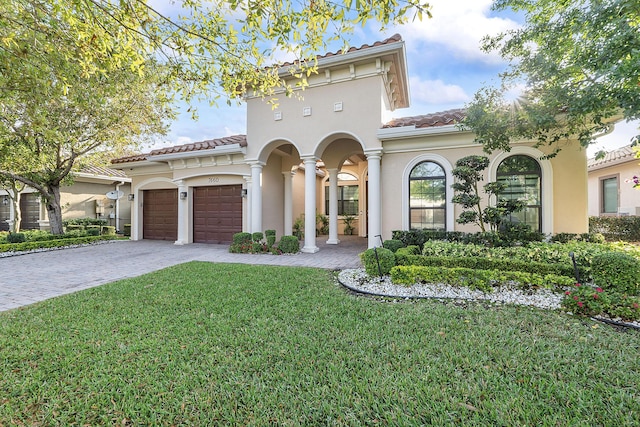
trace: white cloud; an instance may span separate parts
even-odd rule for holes
[[[444,48],[448,53],[465,60],[489,63],[500,63],[501,59],[497,53],[486,54],[480,50],[480,40],[487,35],[495,35],[500,32],[518,27],[518,23],[509,18],[489,16],[492,0],[431,0],[433,18],[420,21],[411,22],[397,29],[407,41],[408,49],[413,50],[435,48]]]
[[[461,86],[446,83],[441,80],[422,80],[417,75],[410,78],[410,89],[412,101],[418,104],[461,104],[470,100],[470,97]]]

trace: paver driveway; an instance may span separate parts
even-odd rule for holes
[[[367,239],[358,237],[347,237],[338,245],[327,245],[318,239],[319,252],[312,254],[301,253],[294,255],[273,256],[269,255],[229,254],[227,245],[192,244],[188,245],[175,245],[171,242],[143,240],[139,241],[114,241],[103,244],[0,258],[0,311],[8,310],[60,295],[74,292],[125,278],[133,277],[174,265],[194,260],[215,262],[314,267],[332,269],[356,268],[361,266],[358,254],[366,249]]]

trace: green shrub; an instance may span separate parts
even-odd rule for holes
[[[252,241],[257,242],[259,242],[263,240],[264,236],[265,235],[261,232],[255,232],[251,234]]]
[[[640,216],[621,216],[617,217],[589,217],[589,229],[590,233],[601,233],[607,241],[614,241],[618,240],[630,242],[640,242]]]
[[[422,248],[426,242],[433,241],[460,242],[458,243],[473,244],[495,247],[507,246],[518,246],[527,245],[532,242],[540,242],[544,240],[544,234],[537,232],[532,232],[527,229],[515,228],[501,232],[484,232],[474,233],[454,232],[423,230],[397,230],[392,232],[392,239],[403,241],[403,246],[416,245]]]
[[[395,253],[396,251],[404,246],[403,242],[399,240],[393,239],[389,240],[385,240],[383,243],[383,247],[390,250]]]
[[[21,243],[26,241],[26,237],[24,233],[14,233],[10,232],[7,236],[6,239],[8,243]]]
[[[54,240],[25,242],[21,243],[14,243],[0,244],[0,252],[28,251],[36,249],[62,247],[74,245],[91,243],[100,240],[110,240],[115,239],[115,236],[82,236],[84,237],[68,238],[59,238]]]
[[[573,284],[574,280],[568,277],[551,274],[544,275],[540,274],[512,271],[480,270],[468,268],[452,268],[421,266],[409,265],[411,266],[396,266],[391,269],[391,282],[410,286],[416,283],[443,283],[454,286],[464,286],[485,291],[491,291],[493,286],[508,285],[518,283],[522,288],[535,287],[565,287]]]
[[[375,250],[372,248],[361,253],[360,256],[362,262],[368,275],[372,276],[383,275],[388,275],[393,267],[395,266],[395,255],[391,250],[384,248],[376,248]]]
[[[241,233],[235,233],[233,236],[233,244],[240,244],[247,243],[251,242],[252,238],[252,237],[251,233],[243,232],[239,232]]]
[[[104,235],[114,235],[116,234],[116,230],[114,226],[102,226],[101,230],[101,234]]]
[[[574,270],[568,256],[564,264],[552,263],[544,263],[532,261],[525,261],[513,259],[473,256],[455,257],[457,256],[427,256],[406,254],[402,253],[399,256],[400,250],[396,254],[396,261],[397,265],[412,265],[453,268],[457,267],[484,270],[515,271],[542,274],[552,274],[569,277],[574,277]],[[586,269],[579,267],[581,277],[586,276]]]
[[[88,228],[86,230],[85,235],[92,236],[99,236],[100,234],[100,229],[98,225],[96,229],[96,227]]]
[[[569,290],[565,292],[565,296],[562,302],[563,309],[577,315],[590,316],[594,316],[607,315],[614,318],[620,318],[626,321],[636,321],[640,320],[640,296],[630,296],[619,292],[608,290],[598,287],[577,284]]]
[[[80,224],[70,224],[65,227],[65,228],[67,232],[75,231],[80,230],[84,230],[85,228],[85,226]]]
[[[65,220],[63,220],[63,226],[76,225],[88,226],[89,225],[98,225],[100,226],[107,225],[107,221],[108,220],[88,217],[86,218],[76,218]]]
[[[270,248],[274,246],[276,239],[276,230],[266,230],[265,233],[266,238],[268,247],[270,247]]]
[[[296,236],[286,235],[281,238],[278,244],[277,249],[282,253],[298,253],[300,250],[300,242]]]
[[[622,293],[627,293],[632,295],[636,295],[640,294],[640,261],[637,259],[625,253],[610,252],[594,256],[591,265],[591,272],[595,283],[603,289],[610,289]]]

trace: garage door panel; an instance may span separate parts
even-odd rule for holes
[[[166,189],[164,190],[145,190],[143,200],[143,238],[153,240],[177,240],[178,206],[178,194],[176,189]]]
[[[193,196],[194,200],[193,208],[194,224],[194,242],[203,243],[230,243],[234,234],[242,231],[242,208],[241,185],[233,185],[229,186],[201,187],[194,188]]]

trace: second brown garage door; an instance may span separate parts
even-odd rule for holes
[[[193,213],[194,223],[193,235],[195,243],[231,243],[234,234],[242,231],[242,206],[241,185],[229,185],[229,186],[195,187],[193,193]]]

